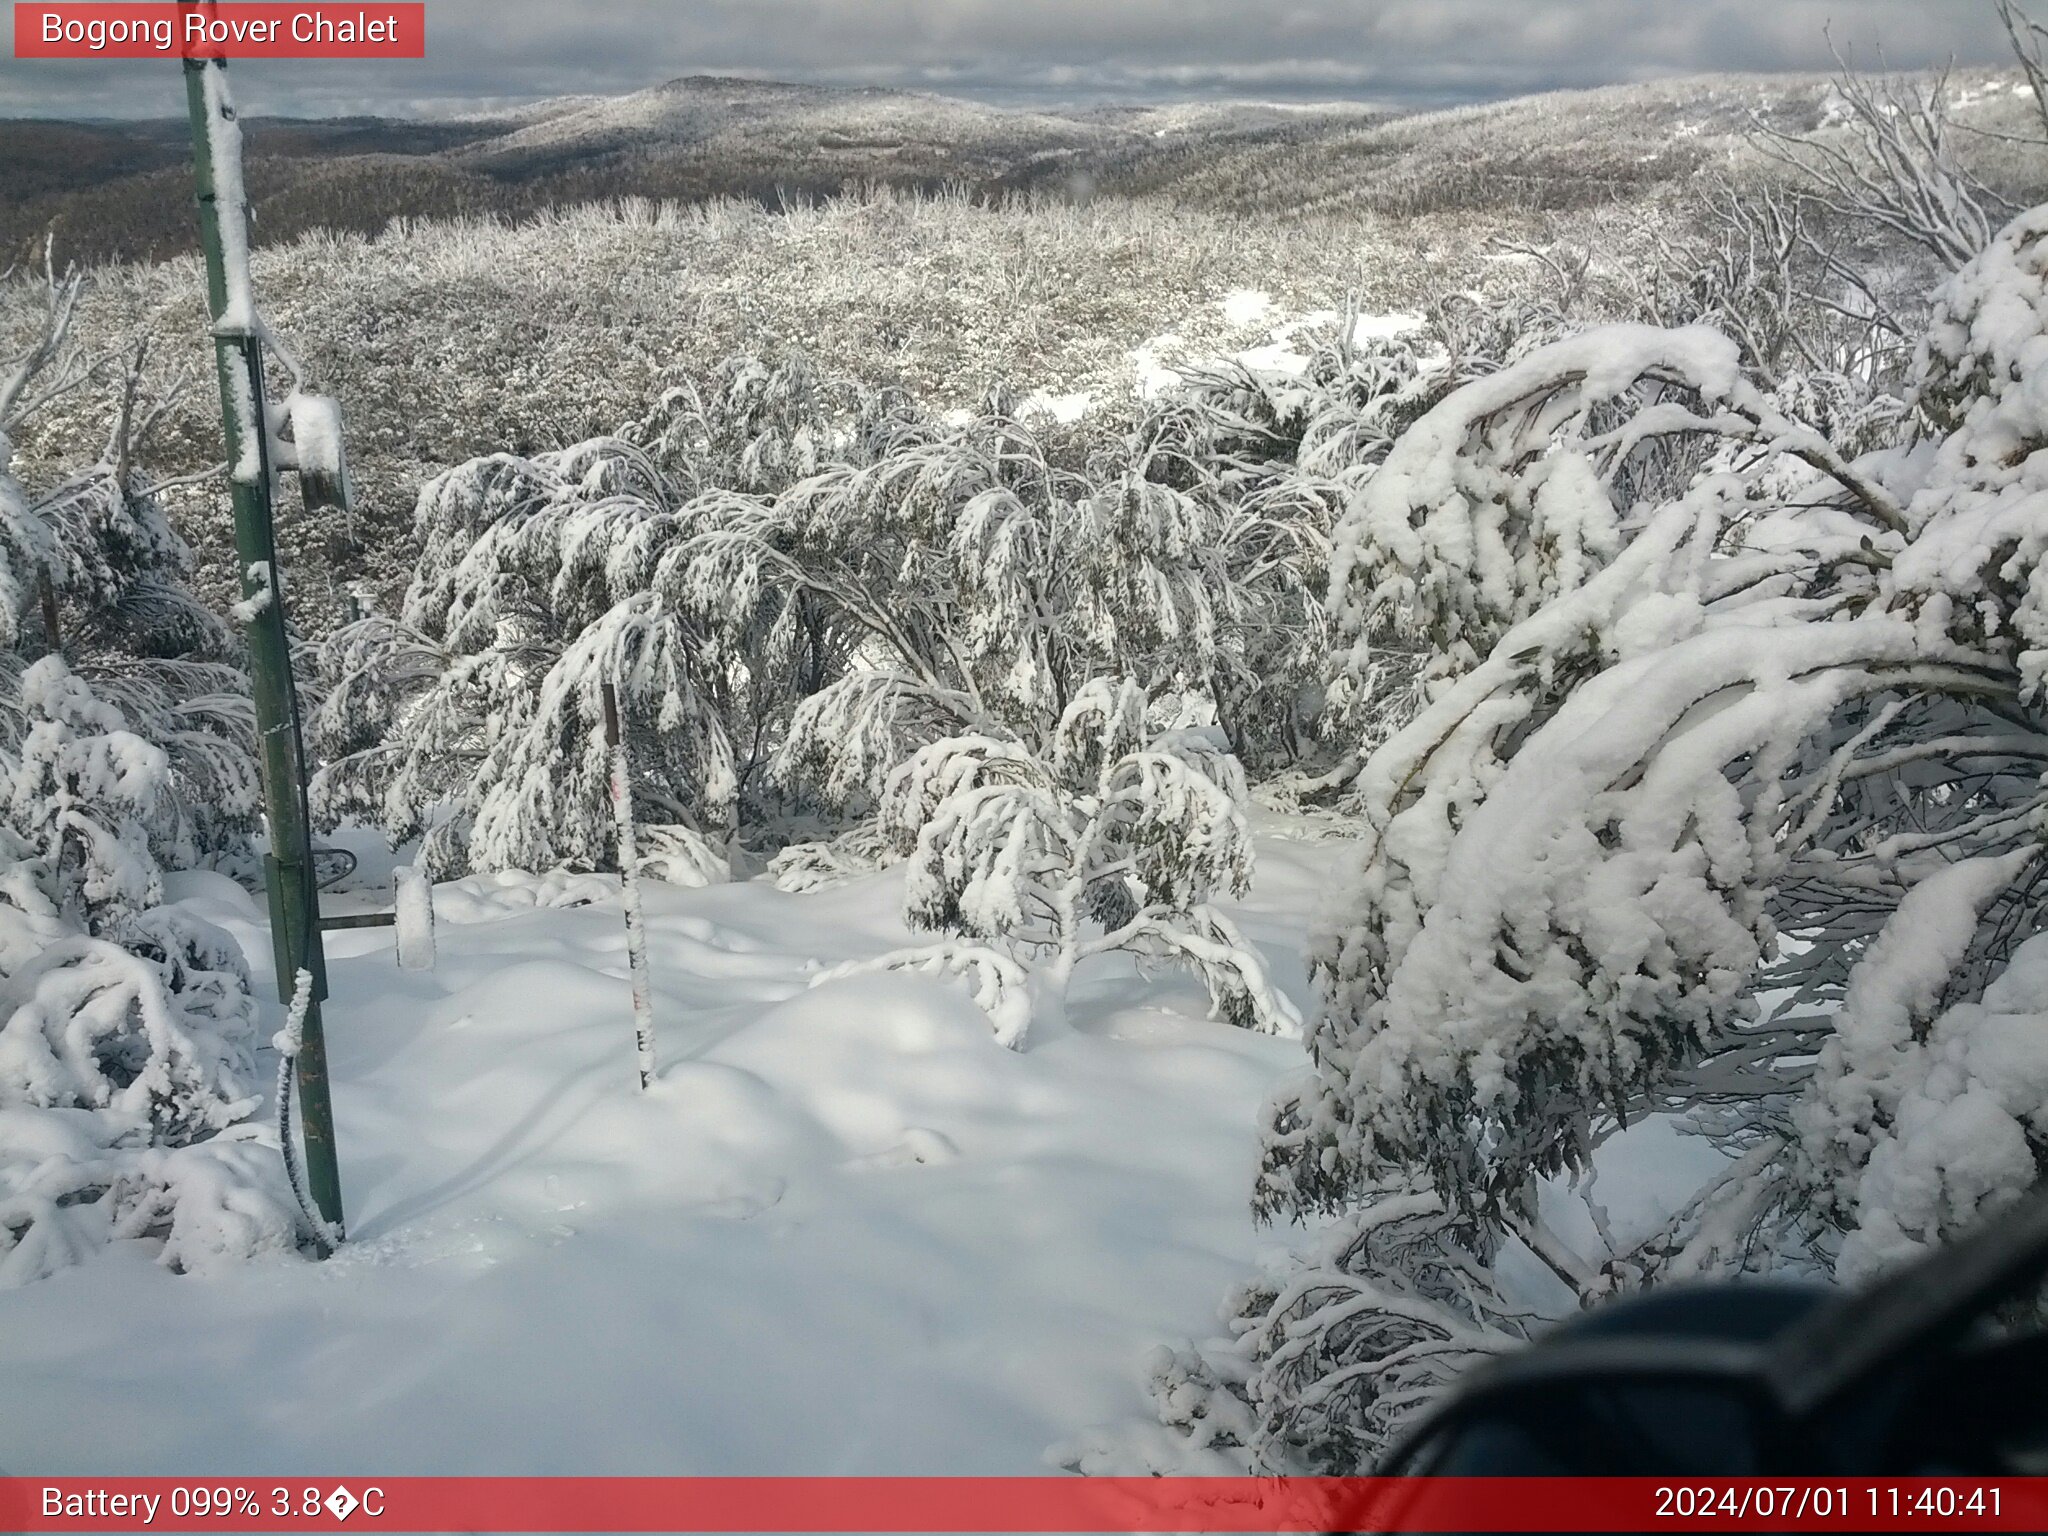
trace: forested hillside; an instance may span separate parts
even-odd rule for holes
[[[246,127],[258,244],[289,241],[312,229],[377,234],[392,218],[522,216],[575,203],[631,197],[688,204],[733,197],[776,208],[875,188],[964,194],[983,202],[1026,191],[1068,200],[1157,196],[1182,209],[1291,220],[1352,211],[1402,215],[1461,209],[1487,213],[1576,212],[1659,201],[1704,173],[1747,174],[1746,138],[1756,118],[1789,132],[1841,131],[1845,112],[1828,76],[1715,76],[1545,95],[1432,113],[1399,115],[1362,103],[1233,103],[999,108],[937,96],[692,76],[620,98],[548,100],[480,119],[252,119]],[[0,254],[30,256],[52,228],[70,259],[159,258],[193,248],[192,224],[182,200],[183,120],[64,122],[24,119],[0,122]],[[1980,71],[1956,77],[1957,111],[1979,134],[1963,148],[1999,182],[2032,174],[1999,138],[2026,118],[2015,77]]]

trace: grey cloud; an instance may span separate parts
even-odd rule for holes
[[[444,112],[560,94],[624,92],[687,73],[728,73],[853,85],[894,85],[1011,100],[1147,99],[1168,96],[1351,97],[1400,104],[1432,104],[1705,71],[1812,70],[1830,66],[1826,27],[1839,45],[1874,63],[1879,44],[1895,67],[1998,62],[2003,41],[1989,0],[1274,0],[898,0],[430,0],[428,59],[387,64],[249,61],[235,72],[246,110],[295,113]],[[169,64],[11,61],[0,75],[0,113],[81,116],[155,115],[179,110],[177,74]]]

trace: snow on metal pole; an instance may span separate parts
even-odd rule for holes
[[[410,970],[431,970],[435,964],[436,948],[432,886],[423,867],[414,863],[395,867],[393,881],[393,918],[397,961],[400,968]]]
[[[250,285],[247,211],[241,175],[241,140],[222,60],[187,58],[184,63],[209,307],[212,319],[243,599],[233,607],[244,628],[258,733],[264,816],[270,842],[265,867],[280,998],[293,1002],[301,971],[311,974],[296,1062],[308,1184],[320,1215],[336,1237],[342,1232],[343,1213],[320,1008],[326,985],[296,697],[291,670],[271,502],[274,467],[264,402],[261,326]]]
[[[610,789],[617,831],[640,1084],[643,1090],[650,1086],[656,1071],[651,991],[637,863],[636,834],[631,800],[630,769],[613,685],[608,682],[601,685],[606,739],[610,752]]]

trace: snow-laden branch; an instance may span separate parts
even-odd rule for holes
[[[1309,1037],[1315,1069],[1270,1103],[1259,1202],[1271,1213],[1366,1212],[1404,1180],[1434,1190],[1450,1225],[1479,1252],[1515,1239],[1582,1297],[1670,1277],[1793,1263],[1860,1273],[1943,1239],[2033,1185],[2048,1153],[2048,983],[2038,931],[2048,923],[2048,718],[2048,418],[2036,382],[2048,317],[2048,210],[2019,217],[1945,285],[1917,356],[1913,421],[1894,417],[1890,445],[1849,450],[1741,377],[1732,343],[1709,332],[1606,331],[1534,351],[1425,413],[1354,499],[1338,532],[1336,602],[1349,637],[1419,622],[1461,647],[1418,715],[1367,758],[1352,786],[1366,830],[1354,885],[1312,958],[1326,1004]],[[1281,1295],[1323,1297],[1244,1378],[1242,1397],[1268,1425],[1307,1415],[1340,1451],[1383,1443],[1392,1393],[1346,1397],[1400,1352],[1348,1357],[1353,1316],[1380,1316],[1393,1256],[1360,1254],[1326,1284],[1313,1264]],[[1609,1135],[1649,1113],[1682,1113],[1729,1158],[1656,1232],[1627,1240],[1594,1213],[1604,1250],[1579,1251],[1538,1218],[1543,1180],[1588,1169]],[[1703,441],[1679,480],[1638,479],[1639,502],[1615,496],[1616,473],[1654,442],[1691,432]]]

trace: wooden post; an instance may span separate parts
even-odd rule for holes
[[[637,867],[637,843],[631,797],[630,766],[613,685],[607,681],[602,687],[606,741],[610,751],[610,788],[616,826],[631,985],[640,1086],[644,1090],[650,1086],[656,1073],[651,989]]]

